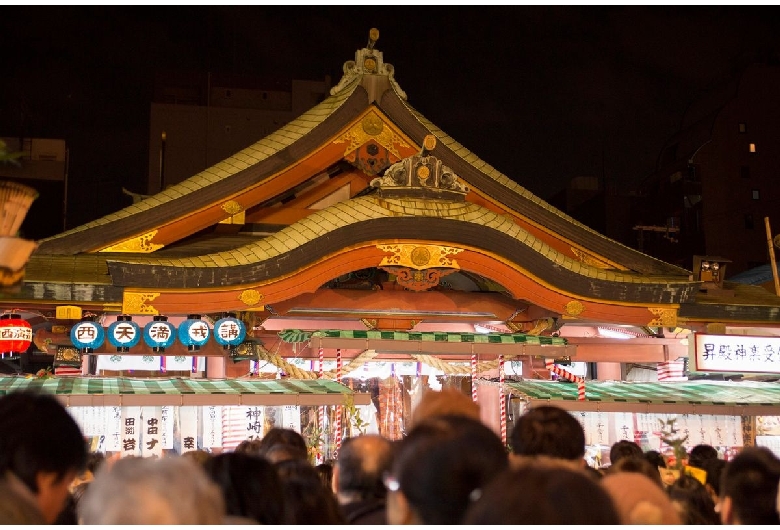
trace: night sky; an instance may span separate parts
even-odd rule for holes
[[[779,56],[780,20],[769,7],[670,7],[516,6],[500,7],[402,6],[392,7],[312,6],[270,7],[245,5],[228,7],[163,6],[120,7],[4,6],[0,23],[0,136],[65,138],[71,151],[68,229],[130,204],[120,187],[143,193],[147,179],[148,125],[155,70],[194,70],[251,75],[275,80],[341,78],[343,64],[367,44],[370,27],[379,28],[378,48],[395,68],[396,78],[412,106],[472,152],[545,200],[578,175],[599,176],[625,191],[652,172],[663,143],[676,132],[689,104],[711,89],[724,83],[750,62]],[[61,230],[62,221],[49,225],[51,234]],[[48,191],[37,185],[43,198]]]

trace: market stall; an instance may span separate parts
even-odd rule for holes
[[[780,437],[771,428],[780,412],[780,383],[742,381],[694,381],[661,383],[614,381],[588,381],[585,385],[585,400],[581,399],[577,384],[564,381],[526,381],[505,381],[504,387],[508,397],[509,422],[529,408],[545,405],[555,405],[568,410],[580,420],[585,431],[589,455],[600,464],[608,464],[608,448],[618,440],[625,439],[636,441],[646,450],[671,451],[662,440],[662,432],[669,427],[669,420],[674,420],[675,436],[687,437],[685,445],[688,450],[698,444],[714,445],[727,457],[747,445],[765,445],[776,451],[780,448]]]
[[[303,434],[314,452],[330,455],[339,444],[333,437],[331,425],[337,423],[336,414],[346,409],[345,418],[350,421],[349,411],[373,410],[369,394],[353,392],[349,387],[330,380],[252,379],[211,380],[188,378],[161,379],[82,377],[66,377],[32,378],[16,376],[0,378],[0,395],[21,391],[35,391],[53,394],[63,402],[76,420],[95,451],[110,453],[118,452],[125,456],[160,456],[167,451],[180,453],[195,449],[205,449],[215,452],[232,449],[244,440],[261,437],[272,427],[291,428]]]

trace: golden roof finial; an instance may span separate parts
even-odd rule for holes
[[[368,49],[373,50],[375,44],[379,37],[379,30],[376,28],[371,28],[370,32],[369,33],[369,41],[367,47]]]

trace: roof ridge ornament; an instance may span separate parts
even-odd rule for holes
[[[346,61],[343,66],[343,75],[339,82],[330,90],[330,95],[335,96],[357,79],[361,79],[365,76],[382,76],[386,77],[390,84],[401,99],[407,100],[406,94],[397,83],[394,77],[394,69],[393,65],[384,62],[382,52],[375,49],[375,45],[379,37],[379,30],[376,28],[370,28],[368,43],[366,47],[356,51],[355,60]]]
[[[437,143],[435,136],[429,134],[425,136],[420,153],[406,158],[390,166],[385,172],[383,176],[373,179],[369,185],[379,189],[380,195],[384,197],[413,197],[462,201],[469,190],[459,181],[459,177],[439,159],[431,154]]]

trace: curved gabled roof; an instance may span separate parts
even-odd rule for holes
[[[630,272],[610,271],[592,267],[563,255],[505,217],[481,206],[470,203],[427,199],[386,199],[375,196],[364,196],[335,204],[259,241],[228,251],[191,258],[163,259],[152,256],[131,261],[110,261],[108,265],[114,284],[129,287],[180,289],[222,287],[260,283],[291,275],[345,249],[395,242],[405,238],[435,241],[439,244],[471,249],[518,265],[528,274],[563,291],[586,297],[595,297],[640,303],[683,303],[691,297],[697,286],[685,276],[651,277]]]

